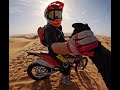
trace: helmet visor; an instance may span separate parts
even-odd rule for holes
[[[61,19],[62,19],[62,11],[56,10],[48,12],[48,17],[50,20]]]

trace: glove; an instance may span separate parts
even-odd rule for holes
[[[94,50],[98,45],[98,41],[96,37],[94,36],[93,32],[89,30],[84,30],[86,31],[82,31],[74,35],[70,38],[69,39],[68,43],[67,44],[67,45],[69,52],[74,54],[77,55],[91,56],[91,58],[94,54]]]

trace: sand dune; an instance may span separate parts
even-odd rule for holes
[[[37,58],[38,57],[32,56],[27,56],[26,52],[29,51],[38,51],[43,50],[47,51],[47,48],[43,46],[39,43],[39,39],[33,36],[26,36],[22,37],[24,36],[20,37],[10,37],[9,41],[10,45],[10,50],[9,71],[9,90],[107,90],[106,86],[101,76],[97,71],[97,69],[95,65],[94,65],[90,59],[89,58],[88,64],[85,69],[84,71],[80,69],[78,73],[75,72],[74,68],[72,68],[71,73],[71,81],[73,82],[71,86],[65,86],[60,84],[60,80],[61,74],[60,72],[57,72],[51,75],[49,79],[38,81],[33,80],[27,76],[26,70],[29,64]],[[97,36],[97,37],[102,43],[104,45],[110,50],[111,50],[111,38],[109,37]]]
[[[27,39],[24,35],[24,38],[23,36],[19,37],[21,36],[17,37],[10,37],[9,40],[9,51],[10,55],[9,53],[10,57],[11,57],[18,51],[26,45],[31,42],[34,41],[35,38],[34,37],[30,37],[30,35]]]

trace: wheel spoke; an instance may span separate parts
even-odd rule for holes
[[[47,68],[42,66],[37,66],[32,69],[32,73],[35,77],[40,78],[44,77],[48,72]]]

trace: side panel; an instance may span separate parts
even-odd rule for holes
[[[39,58],[38,58],[33,62],[39,63],[39,64],[50,68],[54,68],[55,67],[43,59]]]
[[[59,63],[54,59],[48,55],[39,55],[39,57],[43,59],[55,67],[60,67]]]

